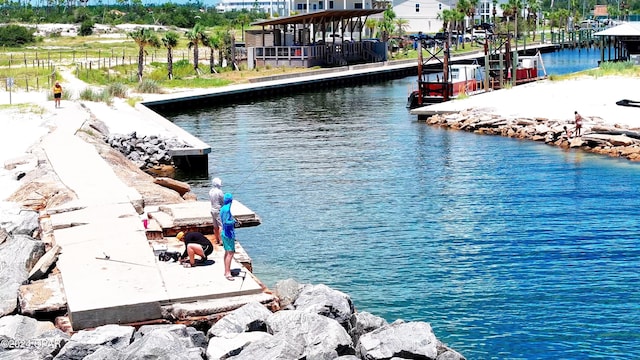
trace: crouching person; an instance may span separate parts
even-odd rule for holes
[[[179,262],[184,263],[184,267],[192,267],[196,265],[195,259],[195,255],[197,255],[201,258],[199,262],[203,263],[207,260],[207,256],[213,252],[213,246],[209,240],[200,232],[190,232],[186,234],[184,232],[180,232],[175,236],[178,240],[185,243],[185,250]]]

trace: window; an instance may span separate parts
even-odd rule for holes
[[[329,9],[333,9],[334,7],[334,1],[332,0],[330,1],[329,2]]]
[[[312,8],[314,11],[317,10],[317,4],[313,4],[313,7]]]
[[[306,3],[304,4],[297,4],[297,9],[300,10],[306,10],[307,8]]]
[[[354,3],[354,9],[363,9],[363,4],[361,3]]]
[[[319,1],[318,4],[318,9],[322,10],[324,8],[323,5],[323,1]]]
[[[419,12],[420,10],[420,5],[421,4],[417,3],[415,5],[415,12]]]

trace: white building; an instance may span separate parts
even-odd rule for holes
[[[262,12],[268,13],[272,16],[288,16],[290,12],[291,1],[287,0],[260,0],[256,1],[250,0],[221,0],[215,7],[218,12],[237,11],[241,11],[245,9],[248,11],[255,9]]]
[[[438,18],[443,10],[455,8],[457,0],[344,0],[260,0],[256,1],[248,0],[223,0],[215,7],[220,12],[245,9],[250,10],[256,7],[274,17],[280,17],[326,10],[346,10],[384,8],[388,4],[392,5],[397,18],[408,20],[407,33],[416,33],[420,31],[427,33],[435,33],[442,29],[443,21]],[[493,22],[493,0],[480,0],[474,19],[480,22]],[[503,14],[499,4],[496,9],[497,18]],[[467,24],[474,23],[473,19],[467,19]],[[500,4],[508,0],[499,0]]]

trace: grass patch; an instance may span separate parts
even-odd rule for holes
[[[553,81],[558,81],[572,79],[584,76],[589,76],[597,78],[607,76],[621,76],[640,77],[640,66],[636,66],[631,62],[603,62],[598,68],[585,70],[583,71],[571,74],[559,75],[555,74],[549,75],[549,79]]]
[[[18,111],[20,113],[32,113],[42,115],[45,113],[45,109],[41,106],[33,104],[25,103],[19,104],[4,104],[0,105],[0,110],[5,110],[9,109]]]
[[[81,100],[99,102],[104,102],[110,106],[113,102],[113,96],[110,94],[109,89],[104,89],[97,91],[90,88],[86,88],[81,91],[79,96]]]
[[[139,83],[137,87],[137,91],[140,93],[162,93],[162,90],[159,85],[157,81],[147,79],[143,79],[142,83]]]
[[[113,83],[108,86],[108,87],[102,91],[108,93],[111,97],[115,96],[116,97],[123,98],[127,98],[128,88],[125,84],[121,83]]]
[[[142,97],[137,97],[131,97],[126,99],[127,105],[128,103],[131,107],[135,107],[136,103],[137,103],[144,100],[143,99]]]

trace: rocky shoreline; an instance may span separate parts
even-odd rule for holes
[[[19,315],[11,315],[0,318],[0,357],[7,359],[55,359],[64,360],[87,359],[234,359],[238,360],[271,359],[333,359],[356,360],[411,359],[464,360],[463,356],[437,339],[429,323],[423,322],[407,322],[400,320],[390,323],[381,318],[366,312],[356,312],[350,297],[346,294],[323,285],[299,284],[293,279],[277,282],[275,290],[283,310],[271,312],[258,302],[249,303],[229,313],[210,327],[197,329],[183,324],[161,324],[134,326],[113,324],[69,334],[55,327],[53,323]]]
[[[597,117],[585,117],[581,136],[573,136],[575,125],[574,121],[552,119],[540,117],[509,117],[479,109],[468,109],[456,113],[432,115],[425,120],[427,124],[457,130],[489,135],[496,135],[540,142],[567,149],[578,149],[589,152],[608,156],[625,158],[631,161],[640,161],[640,129],[621,124],[611,125]]]
[[[151,324],[112,324],[74,332],[65,314],[66,309],[64,291],[60,281],[51,281],[53,288],[44,283],[57,277],[56,261],[60,248],[50,234],[46,219],[47,208],[73,201],[76,197],[57,177],[54,170],[36,143],[27,157],[5,162],[5,170],[21,168],[25,163],[35,164],[31,170],[25,170],[20,180],[21,186],[0,209],[0,358],[7,359],[301,359],[418,359],[457,360],[465,357],[442,343],[427,322],[406,322],[399,320],[392,323],[369,313],[356,311],[349,295],[322,285],[300,284],[291,279],[279,282],[274,290],[278,303],[274,312],[259,302],[249,303],[222,316],[208,317],[206,321],[186,323],[167,314]],[[187,196],[155,183],[155,179],[105,142],[108,131],[100,121],[92,117],[76,134],[92,145],[120,178],[141,193],[146,205],[186,201]],[[51,297],[55,297],[56,306],[46,311],[29,309],[27,297]],[[44,284],[35,291],[26,288],[36,284]]]
[[[45,256],[45,243],[38,238],[40,231],[37,212],[4,206],[2,210],[2,221],[0,228],[0,264],[2,271],[0,332],[0,359],[55,359],[64,360],[87,359],[331,359],[416,359],[461,360],[465,357],[438,340],[429,323],[397,320],[393,324],[365,311],[357,312],[349,295],[324,285],[300,284],[291,279],[278,282],[274,290],[280,311],[272,312],[259,302],[251,302],[227,314],[213,323],[198,323],[197,328],[165,319],[158,319],[157,323],[138,326],[112,324],[75,332],[64,326],[64,316],[55,318],[55,322],[22,315],[28,313],[16,299],[23,295],[21,287],[48,274],[55,276],[55,261],[58,249],[50,249]],[[52,314],[38,314],[46,317]]]

